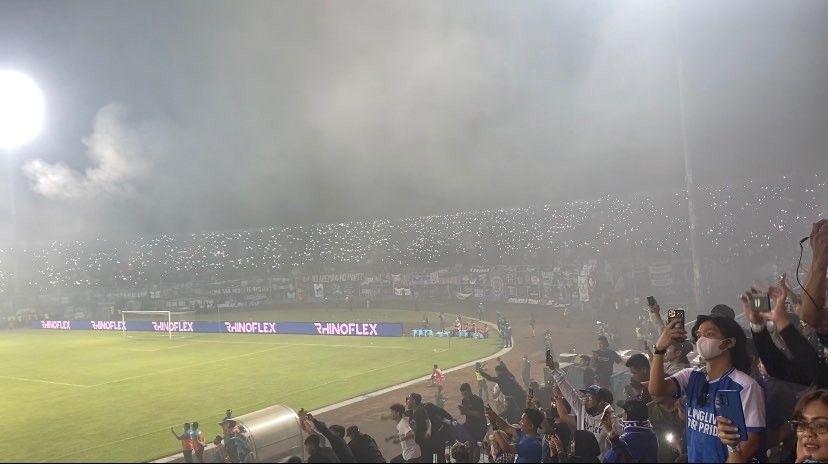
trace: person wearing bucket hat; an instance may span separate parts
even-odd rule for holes
[[[745,333],[735,320],[717,315],[699,315],[692,329],[691,336],[697,352],[705,359],[705,367],[684,369],[673,375],[665,378],[664,365],[664,355],[668,346],[676,340],[684,339],[686,332],[677,319],[666,326],[655,345],[650,374],[649,390],[653,396],[685,397],[687,404],[685,428],[689,462],[747,462],[752,459],[764,459],[763,439],[765,428],[765,398],[761,387],[750,375],[751,362],[747,352]],[[735,390],[739,395],[745,419],[746,430],[748,439],[733,446],[725,446],[716,435],[719,424],[729,426],[729,418],[721,422],[717,421],[717,393],[723,390]]]

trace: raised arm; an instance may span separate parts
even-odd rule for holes
[[[826,294],[826,272],[828,268],[828,219],[823,219],[813,225],[810,237],[810,242],[813,255],[811,267],[804,290],[805,295],[803,295],[800,316],[803,321],[812,326],[821,334],[828,334],[828,315],[825,308]]]
[[[515,428],[504,420],[487,404],[485,411],[487,417],[493,426],[497,426],[498,429],[504,432],[513,437],[518,433]]]
[[[686,332],[683,327],[678,326],[682,323],[681,319],[676,319],[666,326],[660,337],[655,343],[650,372],[650,380],[648,385],[649,391],[652,396],[674,396],[678,388],[675,382],[669,378],[665,380],[664,363],[664,354],[668,346],[676,340],[679,340],[686,336]]]
[[[552,376],[563,397],[570,405],[574,411],[580,411],[584,406],[583,401],[578,391],[569,383],[563,370],[555,368],[552,371]]]

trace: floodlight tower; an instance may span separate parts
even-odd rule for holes
[[[25,74],[17,71],[0,69],[0,150],[6,153],[9,196],[10,215],[9,220],[12,267],[12,294],[10,299],[12,315],[15,315],[15,299],[18,295],[18,267],[16,235],[16,211],[14,182],[15,178],[13,153],[15,149],[27,143],[38,135],[43,125],[44,113],[44,101],[41,91],[35,82]]]

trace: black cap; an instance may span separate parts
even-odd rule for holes
[[[696,340],[696,334],[701,324],[707,321],[713,322],[719,329],[721,331],[724,338],[735,338],[737,345],[744,346],[746,345],[746,336],[741,326],[732,318],[721,316],[717,316],[699,315],[693,327],[691,334],[694,340]]]
[[[722,304],[718,304],[711,309],[710,314],[712,316],[716,316],[723,317],[735,320],[735,310],[727,305]]]
[[[648,420],[648,407],[643,401],[636,399],[620,400],[617,405],[623,409],[627,413],[626,421],[631,421],[642,422]]]

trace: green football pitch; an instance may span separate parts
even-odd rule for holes
[[[0,392],[0,407],[9,422],[0,450],[3,461],[68,462],[149,461],[181,450],[169,430],[173,426],[179,433],[184,422],[198,421],[207,438],[220,432],[217,424],[229,407],[237,416],[275,404],[311,410],[428,374],[434,362],[446,368],[495,353],[500,347],[498,339],[478,340],[410,337],[382,338],[297,335],[205,334],[173,339],[139,332],[131,339],[118,332],[23,330],[0,332]],[[407,330],[418,326],[423,312],[388,310],[357,311],[291,310],[266,313],[259,311],[227,314],[223,320],[403,322]],[[433,328],[438,318],[434,312],[427,313]],[[446,315],[447,326],[453,322],[453,315]]]

